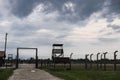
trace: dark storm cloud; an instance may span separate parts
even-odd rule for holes
[[[108,4],[104,7],[108,8],[108,11],[103,13],[105,14],[102,15],[102,16],[107,18],[108,23],[109,22],[112,22],[114,20],[115,16],[120,17],[119,13],[120,15],[120,0],[107,0],[108,2]]]
[[[67,7],[65,11],[63,11],[62,9],[58,9],[62,11],[60,11],[61,15],[59,19],[59,20],[63,21],[61,20],[67,20],[74,23],[75,22],[86,19],[87,18],[92,14],[95,12],[99,11],[99,9],[100,11],[105,1],[101,0],[67,0],[73,3],[74,4],[75,4],[74,8],[74,12],[71,11],[71,12],[67,10]],[[54,4],[53,4],[54,7],[58,5]]]
[[[81,18],[82,16],[80,15],[83,15],[83,17],[87,17],[91,15],[93,13],[101,9],[105,1],[101,0],[73,0],[73,4],[74,2],[76,4],[75,13],[77,13]]]
[[[120,0],[109,0],[111,1],[109,6],[110,8],[110,12],[113,12],[118,14],[119,12],[120,14]]]
[[[61,1],[55,0],[15,0],[17,1],[13,0],[11,2],[12,8],[12,10],[11,8],[13,14],[19,17],[25,17],[29,15],[37,5],[41,3],[44,4],[45,4],[44,11],[45,13],[49,13],[50,12],[55,11],[57,10],[61,15],[62,16],[58,19],[61,20],[65,19],[67,20],[76,21],[80,19],[83,19],[90,16],[93,13],[101,9],[105,1],[106,0],[59,0]],[[63,5],[67,2],[70,2],[76,5],[73,7],[74,11],[74,12],[69,9],[66,7],[64,7],[65,10],[63,10]],[[51,4],[50,8],[49,5],[49,4]],[[74,14],[76,15],[73,15]]]
[[[30,14],[35,6],[39,4],[40,1],[43,1],[41,0],[11,0],[9,1],[10,3],[11,8],[12,6],[11,10],[13,14],[19,17],[24,17]]]
[[[11,5],[9,6],[13,8],[11,8],[12,13],[18,17],[22,18],[27,16],[33,11],[36,6],[40,4],[44,4],[45,6],[44,5],[44,10],[43,12],[47,14],[47,13],[55,11],[58,11],[61,16],[57,19],[60,20],[67,20],[73,22],[75,22],[82,19],[82,20],[88,18],[91,14],[100,10],[103,8],[108,7],[109,9],[109,10],[107,13],[106,11],[104,15],[103,13],[103,16],[109,18],[108,22],[109,21],[112,21],[111,16],[108,15],[111,15],[113,13],[119,14],[120,12],[120,0],[58,0],[60,1],[56,0],[11,0],[10,3]],[[74,8],[74,12],[69,9],[65,7],[64,6],[64,10],[63,11],[63,6],[66,2],[70,2],[76,5],[74,6],[73,10]],[[105,2],[111,3],[109,4],[104,7],[102,6],[106,3]]]

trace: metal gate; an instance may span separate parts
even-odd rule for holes
[[[27,48],[20,47],[18,48],[17,49],[16,63],[16,68],[20,67],[19,66],[19,50],[22,49],[31,49],[36,51],[36,58],[35,63],[35,67],[38,68],[38,49],[36,48]]]

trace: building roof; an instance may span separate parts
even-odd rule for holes
[[[63,44],[53,44],[53,46],[63,46]]]
[[[0,57],[4,57],[4,55],[5,51],[0,51]]]

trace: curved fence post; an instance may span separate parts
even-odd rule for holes
[[[100,57],[101,58],[100,63],[100,67],[102,70],[102,62],[103,64],[102,60],[103,62],[102,58],[103,54],[101,54]]]
[[[97,53],[97,70],[99,70],[99,63],[98,58],[99,60],[99,54],[101,53]]]
[[[91,54],[90,57],[90,67],[92,70],[92,58],[93,54]]]
[[[104,69],[106,72],[106,54],[109,52],[102,53],[104,54]]]
[[[116,60],[117,54],[115,54],[119,51],[115,51],[114,54],[114,71],[116,71],[116,64],[117,64]]]
[[[87,66],[88,60],[88,58],[89,54],[86,54],[85,57],[85,69],[88,69],[88,64]]]

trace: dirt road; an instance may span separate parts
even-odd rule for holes
[[[34,68],[34,65],[32,64],[21,64],[19,68],[15,70],[13,74],[8,80],[62,80],[64,79],[60,79],[54,76],[53,76],[47,72],[46,72],[43,70],[38,69]]]

